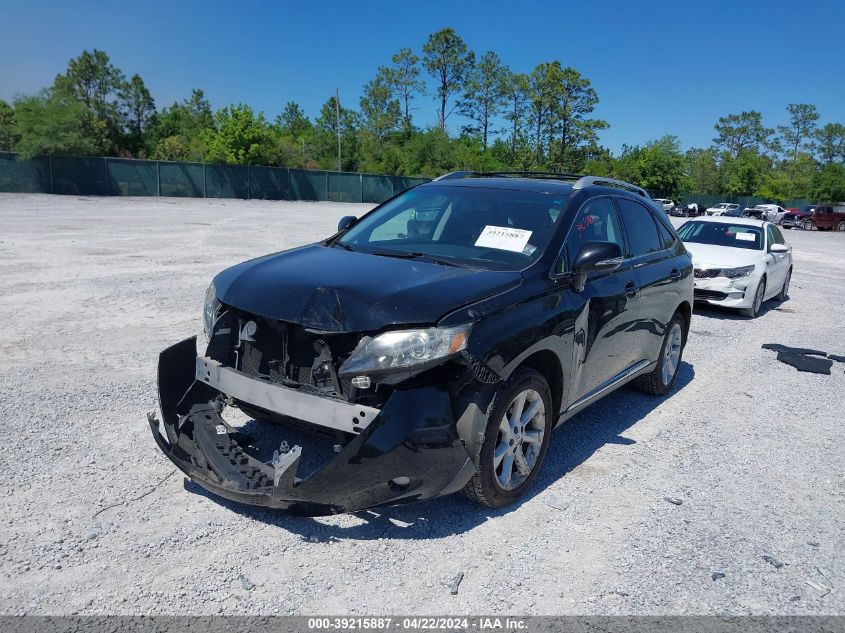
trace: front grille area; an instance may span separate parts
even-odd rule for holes
[[[723,300],[727,298],[727,293],[717,291],[701,289],[694,289],[694,299],[711,300]]]
[[[718,277],[719,269],[704,269],[694,268],[694,278],[713,278]]]

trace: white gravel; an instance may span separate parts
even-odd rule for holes
[[[670,397],[656,400],[626,388],[595,404],[556,432],[544,469],[529,499],[504,511],[489,512],[458,496],[401,508],[316,519],[294,518],[221,502],[184,481],[154,445],[144,414],[156,408],[155,369],[159,350],[198,331],[202,299],[212,274],[243,259],[307,242],[332,233],[339,216],[364,212],[368,205],[218,200],[93,198],[0,194],[0,420],[3,424],[0,469],[0,614],[430,613],[609,614],[845,614],[845,373],[845,365],[835,363],[832,376],[799,373],[759,347],[767,341],[845,353],[845,234],[785,232],[796,252],[791,300],[780,306],[772,301],[753,323],[728,312],[697,310],[677,389]],[[449,592],[458,573],[465,573],[457,596]]]

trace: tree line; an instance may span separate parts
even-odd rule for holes
[[[15,151],[25,157],[44,154],[84,154],[232,164],[270,165],[393,174],[435,176],[451,170],[505,171],[530,170],[581,172],[622,178],[671,197],[686,192],[731,196],[757,195],[778,200],[809,198],[819,201],[845,201],[845,124],[821,122],[817,108],[809,103],[787,105],[788,124],[767,128],[760,113],[752,110],[719,118],[711,147],[682,150],[680,140],[672,134],[638,146],[624,146],[617,156],[599,143],[599,132],[610,124],[593,116],[599,98],[589,79],[558,61],[544,62],[525,74],[510,69],[493,50],[476,55],[452,28],[432,33],[417,53],[405,47],[387,60],[364,87],[356,109],[330,96],[312,121],[295,101],[289,101],[272,121],[243,102],[213,110],[201,89],[194,89],[186,99],[160,109],[139,74],[127,78],[102,50],[84,51],[40,94],[17,97],[11,105],[0,100],[0,150]],[[435,104],[437,125],[418,126],[414,116],[423,103]]]

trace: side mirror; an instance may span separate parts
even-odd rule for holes
[[[772,253],[785,253],[789,252],[789,247],[783,244],[774,243],[770,246],[769,251]]]
[[[339,220],[337,228],[338,228],[338,232],[342,232],[346,230],[355,224],[358,220],[357,216],[344,216]]]
[[[582,245],[575,259],[573,266],[573,287],[576,292],[583,291],[588,274],[596,272],[608,272],[618,269],[623,261],[622,253],[619,245],[612,242],[589,242]]]

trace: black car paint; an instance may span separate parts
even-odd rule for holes
[[[339,512],[418,500],[459,490],[474,473],[484,436],[487,409],[499,382],[524,363],[543,372],[548,378],[561,423],[608,386],[616,387],[654,367],[668,322],[680,310],[688,328],[692,302],[692,262],[679,239],[672,250],[625,260],[616,270],[591,273],[582,292],[573,291],[573,273],[554,274],[554,264],[564,251],[565,239],[581,204],[596,196],[641,198],[614,188],[593,186],[579,191],[557,182],[505,178],[440,182],[440,186],[530,187],[570,197],[546,250],[530,267],[518,272],[477,271],[414,260],[385,258],[331,247],[331,240],[242,263],[219,274],[214,281],[220,301],[268,318],[287,320],[328,332],[357,331],[372,333],[401,325],[453,325],[474,322],[466,353],[400,382],[371,426],[349,443],[335,459],[304,481],[292,482],[283,490],[258,495],[234,483],[239,475],[209,471],[191,433],[194,405],[210,395],[193,381],[192,343],[184,342],[162,353],[159,370],[160,398],[167,438],[159,436],[157,423],[150,422],[159,445],[180,468],[206,488],[229,499],[309,514]],[[398,477],[410,477],[410,488],[399,490],[389,482]],[[217,423],[218,413],[206,405],[200,410],[212,420],[200,423]],[[653,213],[671,228],[665,212],[650,203]],[[184,396],[175,395],[184,384],[192,385]]]

